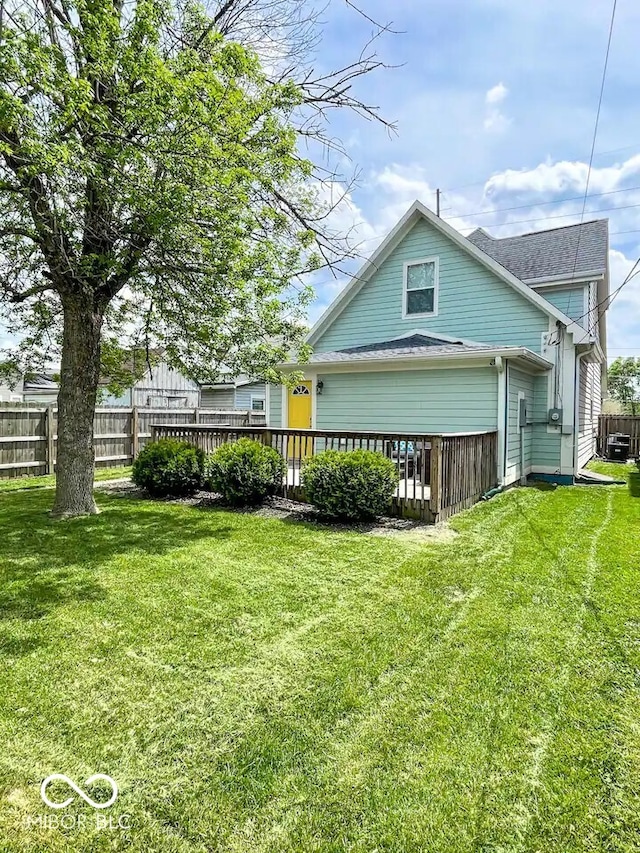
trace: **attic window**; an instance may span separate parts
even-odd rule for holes
[[[439,270],[438,257],[412,262],[404,263],[404,277],[403,314],[404,318],[420,316],[435,316],[437,312],[437,298]]]

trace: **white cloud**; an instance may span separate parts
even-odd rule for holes
[[[487,90],[485,97],[486,112],[484,120],[484,128],[487,132],[496,133],[502,133],[510,126],[511,120],[501,111],[500,106],[505,100],[509,91],[507,87],[501,82]]]
[[[485,197],[493,197],[507,193],[537,193],[546,196],[545,201],[553,194],[563,194],[569,191],[573,194],[584,192],[589,166],[586,162],[564,160],[556,162],[546,161],[531,169],[514,170],[508,169],[490,178],[485,185]],[[589,193],[609,192],[622,186],[629,178],[640,179],[640,153],[621,163],[600,168],[592,167],[589,180]]]
[[[492,105],[501,103],[506,97],[509,91],[505,85],[501,82],[495,86],[488,90],[485,97],[485,101],[487,105]]]

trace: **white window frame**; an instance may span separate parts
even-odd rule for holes
[[[438,315],[439,283],[439,256],[433,256],[425,258],[413,260],[405,262],[403,268],[403,286],[402,319],[408,319],[434,317]],[[434,292],[433,311],[429,312],[415,313],[407,313],[408,291],[408,271],[411,266],[423,265],[424,264],[434,264]]]
[[[266,406],[267,408],[266,400],[266,396],[261,394],[250,394],[250,411],[253,413],[266,414]],[[263,403],[263,408],[254,410],[253,406],[254,400],[261,400]]]

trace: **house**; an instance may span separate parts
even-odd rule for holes
[[[196,409],[200,404],[200,386],[163,362],[161,361],[151,367],[146,366],[142,378],[120,394],[113,394],[108,389],[106,380],[101,381],[98,394],[98,403],[99,407],[182,408]],[[47,406],[57,401],[59,387],[57,377],[53,374],[37,374],[23,380],[23,397],[25,402],[36,403]]]
[[[12,388],[0,381],[0,403],[22,403],[23,400],[21,387]]]
[[[266,407],[266,389],[265,382],[243,375],[238,377],[223,376],[220,382],[216,383],[203,385],[201,389],[201,407],[206,409],[223,410],[241,410],[264,414]]]
[[[110,393],[105,382],[101,383],[101,390],[99,394],[99,406],[104,407],[179,408],[196,408],[200,406],[200,388],[198,384],[170,366],[162,359],[150,367],[146,365],[142,378],[118,395]]]
[[[498,431],[498,482],[506,486],[531,474],[568,484],[595,452],[595,435],[606,376],[606,311],[609,291],[607,219],[500,239],[479,228],[466,238],[422,204],[416,201],[362,268],[315,324],[307,339],[315,351],[307,365],[285,364],[283,370],[304,369],[305,380],[292,387],[267,386],[267,426],[388,432],[439,433]]]
[[[9,402],[14,403],[23,402],[22,383],[20,380],[12,387],[4,380],[0,380],[0,403],[4,403]]]
[[[50,374],[39,373],[25,376],[22,381],[22,390],[24,402],[46,406],[57,402],[58,390],[58,383],[56,377]]]

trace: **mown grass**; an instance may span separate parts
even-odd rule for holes
[[[633,851],[639,847],[640,683],[640,500],[632,500],[623,486],[512,490],[454,519],[455,539],[425,542],[335,531],[244,514],[101,495],[102,515],[60,524],[47,519],[47,492],[0,494],[0,536],[3,544],[0,595],[0,769],[2,849],[14,851],[359,851],[464,853],[468,851]],[[113,821],[126,814],[130,830],[44,829],[32,821],[48,811],[39,800],[39,782],[53,772],[65,773],[80,784],[94,772],[110,773],[121,787],[118,801],[108,812]],[[95,815],[76,798],[64,815]]]
[[[0,492],[46,488],[55,486],[55,475],[43,475],[45,476],[22,477],[7,479],[0,479]],[[107,468],[96,468],[94,475],[94,482],[100,482],[129,477],[131,474],[131,467]]]
[[[597,459],[593,459],[587,464],[586,469],[611,477],[616,480],[624,481],[628,481],[630,473],[639,470],[635,462],[611,462]]]

